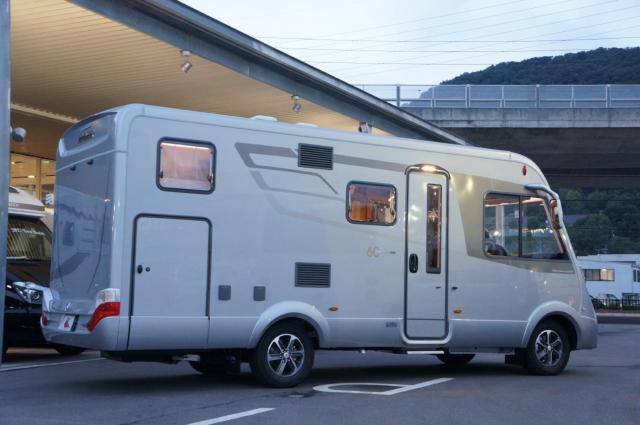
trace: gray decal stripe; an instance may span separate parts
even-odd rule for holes
[[[343,155],[334,155],[334,163],[338,163],[342,164],[362,167],[366,168],[381,169],[391,171],[401,172],[404,173],[406,168],[410,165],[370,159],[363,158]]]
[[[260,168],[285,170],[283,169],[256,165],[250,156],[252,154],[257,154],[282,157],[293,158],[297,157],[297,153],[293,150],[288,148],[242,143],[235,144],[237,150],[247,167],[252,168]],[[406,169],[410,164],[403,164],[377,160],[344,155],[334,155],[334,163],[377,169],[400,172],[404,173]],[[295,172],[298,170],[286,170]]]
[[[261,174],[256,171],[251,171],[251,174],[259,188],[266,191],[282,192],[296,194],[305,195],[323,198],[340,202],[344,202],[343,198],[324,195],[308,192],[294,190],[284,189],[275,188],[268,185]]]
[[[235,147],[246,166],[250,168],[267,168],[262,166],[258,166],[251,158],[251,154],[258,154],[272,156],[292,158],[296,158],[298,154],[289,148],[243,143],[235,143]]]
[[[240,143],[235,143],[235,146],[243,161],[248,168],[282,171],[295,173],[299,174],[315,176],[321,179],[336,196],[338,193],[334,187],[320,174],[313,172],[277,167],[257,165],[251,157],[251,154],[257,154],[280,157],[293,158],[297,158],[297,153],[290,149],[270,146],[250,144]]]

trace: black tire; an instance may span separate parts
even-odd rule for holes
[[[204,375],[211,376],[223,376],[225,373],[225,367],[224,363],[214,363],[202,361],[189,361],[189,363],[193,369],[200,373]]]
[[[436,356],[439,360],[449,366],[462,366],[467,364],[476,356],[473,354],[450,354],[440,354]]]
[[[278,388],[284,388],[296,386],[305,380],[311,372],[314,359],[314,348],[312,339],[304,328],[297,324],[285,323],[271,328],[263,335],[255,349],[250,352],[249,361],[252,372],[259,383],[266,386]]]
[[[85,351],[85,349],[83,348],[64,345],[58,344],[54,344],[53,347],[60,355],[67,356],[73,356],[78,355]]]
[[[569,359],[571,347],[570,340],[564,327],[555,321],[542,321],[534,330],[531,336],[528,344],[523,354],[524,366],[529,373],[537,375],[556,375],[563,371],[567,364]]]

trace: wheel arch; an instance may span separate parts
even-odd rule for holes
[[[563,327],[567,333],[570,340],[571,350],[574,350],[578,347],[581,335],[580,328],[577,320],[573,317],[570,306],[562,303],[550,303],[542,306],[533,313],[529,319],[521,344],[522,347],[526,347],[535,328],[544,321],[549,320],[555,321]]]
[[[249,342],[249,347],[252,348],[256,347],[260,339],[265,332],[272,327],[279,324],[289,322],[295,322],[300,324],[308,330],[317,347],[321,347],[326,346],[328,338],[329,328],[326,320],[314,306],[300,302],[282,302],[274,305],[265,311],[258,320],[252,331]]]

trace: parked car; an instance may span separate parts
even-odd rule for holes
[[[5,304],[5,325],[2,352],[3,357],[10,346],[45,346],[46,342],[43,337],[40,324],[42,297],[42,288],[49,285],[51,254],[51,232],[43,222],[44,210],[43,204],[23,190],[9,187],[9,212],[7,242],[7,264]],[[80,354],[84,349],[62,345],[52,345],[58,352],[64,355]]]

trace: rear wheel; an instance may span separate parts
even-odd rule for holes
[[[556,375],[563,371],[568,362],[571,348],[569,339],[564,328],[555,321],[546,321],[541,323],[537,326],[532,334],[527,347],[524,353],[524,366],[530,373],[538,375]]]
[[[254,375],[259,382],[266,386],[282,388],[296,386],[307,378],[311,371],[314,359],[314,349],[312,340],[304,328],[298,324],[285,324],[272,327],[266,332],[260,340],[256,348],[251,352],[249,357],[251,369]]]
[[[440,354],[436,356],[439,360],[446,364],[450,366],[460,366],[468,364],[475,356],[474,354],[450,354]]]
[[[58,344],[54,344],[53,347],[58,353],[64,356],[69,356],[78,355],[85,351],[85,349],[84,348],[62,345]]]

